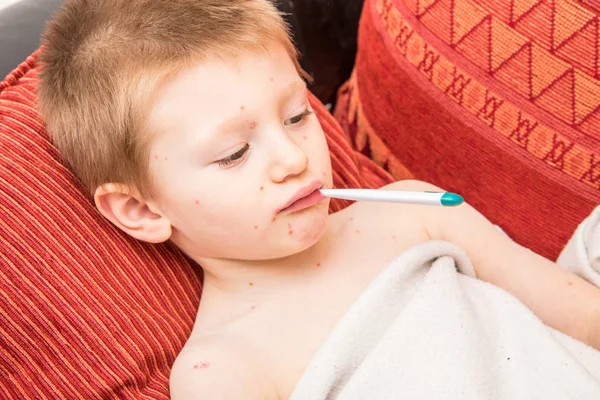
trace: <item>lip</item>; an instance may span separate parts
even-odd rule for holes
[[[300,189],[280,208],[276,212],[277,214],[287,209],[295,203],[303,199],[308,197],[318,190],[322,188],[322,181],[317,180],[304,187]]]

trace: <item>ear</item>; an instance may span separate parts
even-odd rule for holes
[[[171,225],[167,218],[159,213],[150,203],[142,199],[137,192],[123,185],[108,183],[97,188],[94,195],[95,204],[101,214],[119,228],[131,236],[139,240],[152,243],[159,243],[167,241],[171,236],[172,232]]]

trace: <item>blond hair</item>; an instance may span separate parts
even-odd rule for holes
[[[68,165],[91,194],[103,183],[119,183],[135,188],[144,198],[151,198],[154,194],[149,170],[148,137],[146,122],[153,92],[162,80],[191,64],[210,56],[232,58],[249,50],[259,50],[274,41],[284,45],[302,78],[309,78],[299,65],[297,52],[290,38],[288,27],[276,7],[269,0],[69,0],[47,26],[40,58],[42,67],[38,92],[40,109],[52,139]]]

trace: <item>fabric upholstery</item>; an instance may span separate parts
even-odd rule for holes
[[[600,201],[600,51],[598,14],[593,8],[572,0],[366,0],[360,25],[357,60],[352,78],[341,90],[336,115],[357,149],[377,161],[397,178],[414,177],[462,194],[465,199],[520,243],[549,258],[555,259],[578,225]]]

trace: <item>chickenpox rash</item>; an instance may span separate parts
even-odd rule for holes
[[[253,305],[252,307],[251,305],[251,310],[255,310],[256,308],[257,307]]]
[[[293,234],[293,230],[290,229],[288,233],[290,236]]]
[[[254,227],[255,230],[258,230],[259,227],[256,225]]]
[[[246,108],[242,105],[241,107],[240,105],[240,111],[244,111],[245,109]]]
[[[262,192],[264,190],[264,186],[261,186],[260,189]]]
[[[160,158],[158,157],[160,156],[156,155],[153,157],[158,160]]]
[[[315,265],[318,267],[322,266],[321,265],[321,263],[319,262]]]
[[[199,200],[195,200],[195,204],[198,205],[199,205]]]
[[[276,222],[276,217],[273,217],[272,220],[272,222]]]
[[[572,281],[568,281],[568,285],[571,286],[573,285],[573,282]]]
[[[360,234],[360,230],[356,230],[356,233],[359,234]]]
[[[271,82],[274,82],[274,78],[272,76],[270,79]]]
[[[196,369],[202,369],[207,368],[211,365],[208,362],[204,361],[197,364],[195,364],[193,368]]]
[[[254,285],[251,281],[249,284],[249,286],[253,286]]]
[[[249,128],[251,129],[255,129],[257,125],[256,122],[255,123],[254,121],[250,123]]]
[[[303,136],[303,139],[306,140],[307,140],[307,136]]]

